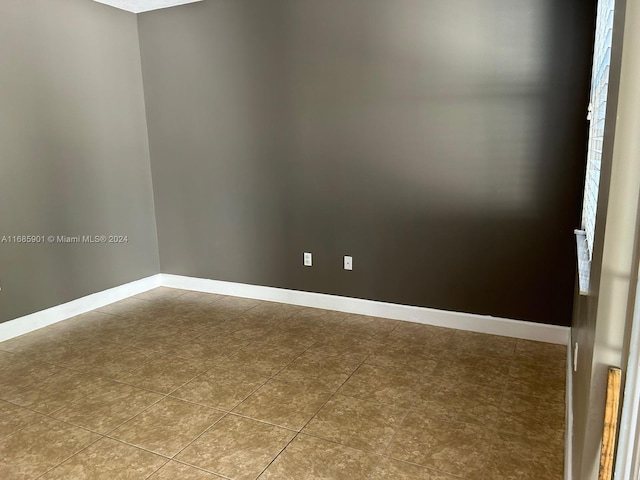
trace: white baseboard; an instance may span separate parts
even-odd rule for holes
[[[567,357],[566,388],[566,393],[565,400],[566,404],[565,409],[565,448],[564,463],[565,461],[564,476],[564,480],[573,480],[572,466],[573,442],[573,393],[572,389],[573,379],[573,366],[572,343],[570,339],[567,346]]]
[[[189,277],[170,274],[160,274],[162,286],[226,295],[305,306],[380,317],[477,332],[564,345],[569,344],[570,328],[475,314],[462,313],[346,297],[308,292]]]
[[[189,277],[169,274],[158,274],[146,278],[100,292],[63,304],[0,324],[0,342],[44,327],[160,286],[291,304],[393,319],[470,331],[557,344],[568,344],[570,328],[475,314],[454,312],[434,309],[324,294]]]
[[[0,342],[10,339],[67,319],[127,298],[160,286],[161,275],[157,274],[152,276],[89,295],[63,304],[15,319],[0,324]]]

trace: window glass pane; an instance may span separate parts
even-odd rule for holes
[[[589,110],[590,125],[585,186],[583,205],[582,226],[586,233],[590,257],[592,257],[595,226],[597,202],[600,174],[602,149],[605,121],[609,76],[614,10],[615,4],[614,0],[599,0],[597,15],[591,90],[591,94]]]

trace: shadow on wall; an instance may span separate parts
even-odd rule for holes
[[[258,2],[242,0],[199,3],[176,11],[140,15],[139,22],[162,267],[166,272],[567,325],[570,321],[575,265],[573,229],[577,226],[586,140],[585,119],[589,69],[589,19],[575,14],[576,5],[559,2],[459,2],[352,0]],[[306,270],[301,264],[304,250],[314,253],[314,267]],[[354,272],[342,271],[342,255],[354,256]]]

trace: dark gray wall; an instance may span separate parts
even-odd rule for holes
[[[578,225],[586,140],[586,111],[594,10],[593,0],[439,2],[434,0],[210,0],[138,16],[162,272],[319,292],[565,325],[570,322],[575,268],[573,229]],[[314,253],[314,268],[302,267],[302,252]],[[354,257],[354,271],[342,270],[342,255]]]
[[[136,19],[133,15],[87,0],[1,0],[0,9],[0,237],[14,235],[128,235],[129,243],[106,245],[48,244],[26,245],[0,243],[0,322],[5,321],[159,272],[156,232]]]

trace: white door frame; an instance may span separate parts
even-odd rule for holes
[[[639,275],[636,289],[628,359],[623,394],[622,414],[620,423],[614,480],[640,480],[640,463],[639,459],[640,449],[640,277]]]

